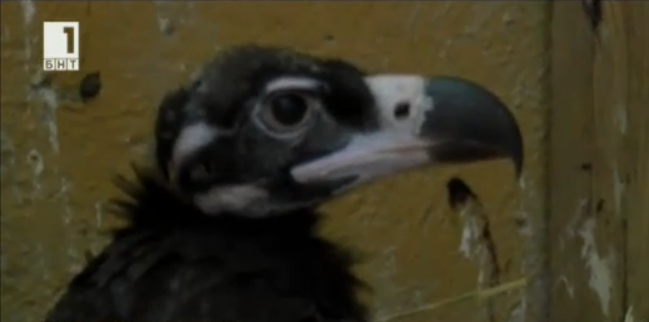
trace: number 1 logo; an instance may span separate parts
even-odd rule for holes
[[[79,22],[43,22],[43,69],[46,71],[79,71]]]

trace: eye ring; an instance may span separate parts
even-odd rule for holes
[[[320,99],[314,95],[310,93],[302,91],[281,91],[271,95],[262,101],[258,108],[255,119],[265,130],[276,136],[285,137],[290,137],[301,134],[302,130],[306,129],[315,114],[314,112],[320,107],[321,103]]]

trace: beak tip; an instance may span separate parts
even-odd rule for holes
[[[520,127],[514,116],[507,106],[492,92],[481,85],[466,79],[456,77],[438,76],[427,80],[427,93],[436,103],[439,107],[431,118],[428,127],[434,131],[459,140],[476,141],[488,146],[497,147],[500,157],[509,158],[514,164],[516,177],[520,177],[523,169],[524,153],[523,139]]]

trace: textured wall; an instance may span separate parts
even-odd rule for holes
[[[551,184],[548,188],[549,235],[553,237],[549,245],[550,272],[554,278],[552,290],[551,321],[574,321],[607,322],[611,321],[642,322],[649,321],[649,181],[649,39],[649,1],[602,1],[599,21],[595,26],[585,14],[581,2],[561,1],[554,4],[552,24],[551,119],[549,147],[552,152],[548,170]]]
[[[508,163],[498,162],[467,167],[422,171],[367,187],[326,207],[331,216],[325,233],[344,242],[357,244],[367,251],[367,262],[358,270],[376,289],[371,297],[377,321],[393,321],[390,317],[482,287],[516,280],[532,273],[539,262],[544,205],[544,121],[547,108],[544,80],[547,69],[547,1],[513,2],[308,3],[148,2],[14,2],[2,2],[2,115],[2,322],[35,322],[48,309],[70,277],[81,268],[88,253],[97,251],[106,240],[99,233],[114,221],[102,212],[106,200],[116,193],[109,180],[117,172],[126,173],[128,162],[145,155],[153,112],[163,93],[183,81],[218,49],[242,42],[287,45],[313,53],[342,56],[370,69],[455,74],[487,84],[510,105],[524,129],[528,165],[523,178],[517,182]],[[404,321],[522,321],[522,315],[542,303],[538,288],[530,287],[527,292],[515,291],[487,302],[465,301],[406,317]],[[42,20],[79,20],[81,25],[82,72],[57,75],[48,86],[40,69]],[[448,207],[445,182],[453,175],[460,175],[482,200],[461,211]],[[83,104],[77,96],[78,83],[86,73],[100,70],[103,88],[97,100]]]

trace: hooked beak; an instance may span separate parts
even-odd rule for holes
[[[516,121],[505,105],[492,93],[478,85],[463,79],[447,77],[425,78],[417,76],[389,75],[368,76],[365,80],[374,97],[379,120],[378,128],[372,131],[353,134],[345,146],[324,156],[296,166],[290,171],[295,181],[302,183],[346,182],[340,190],[345,190],[356,185],[431,164],[455,164],[507,158],[513,161],[517,175],[520,175],[523,162],[523,150],[521,133]]]

